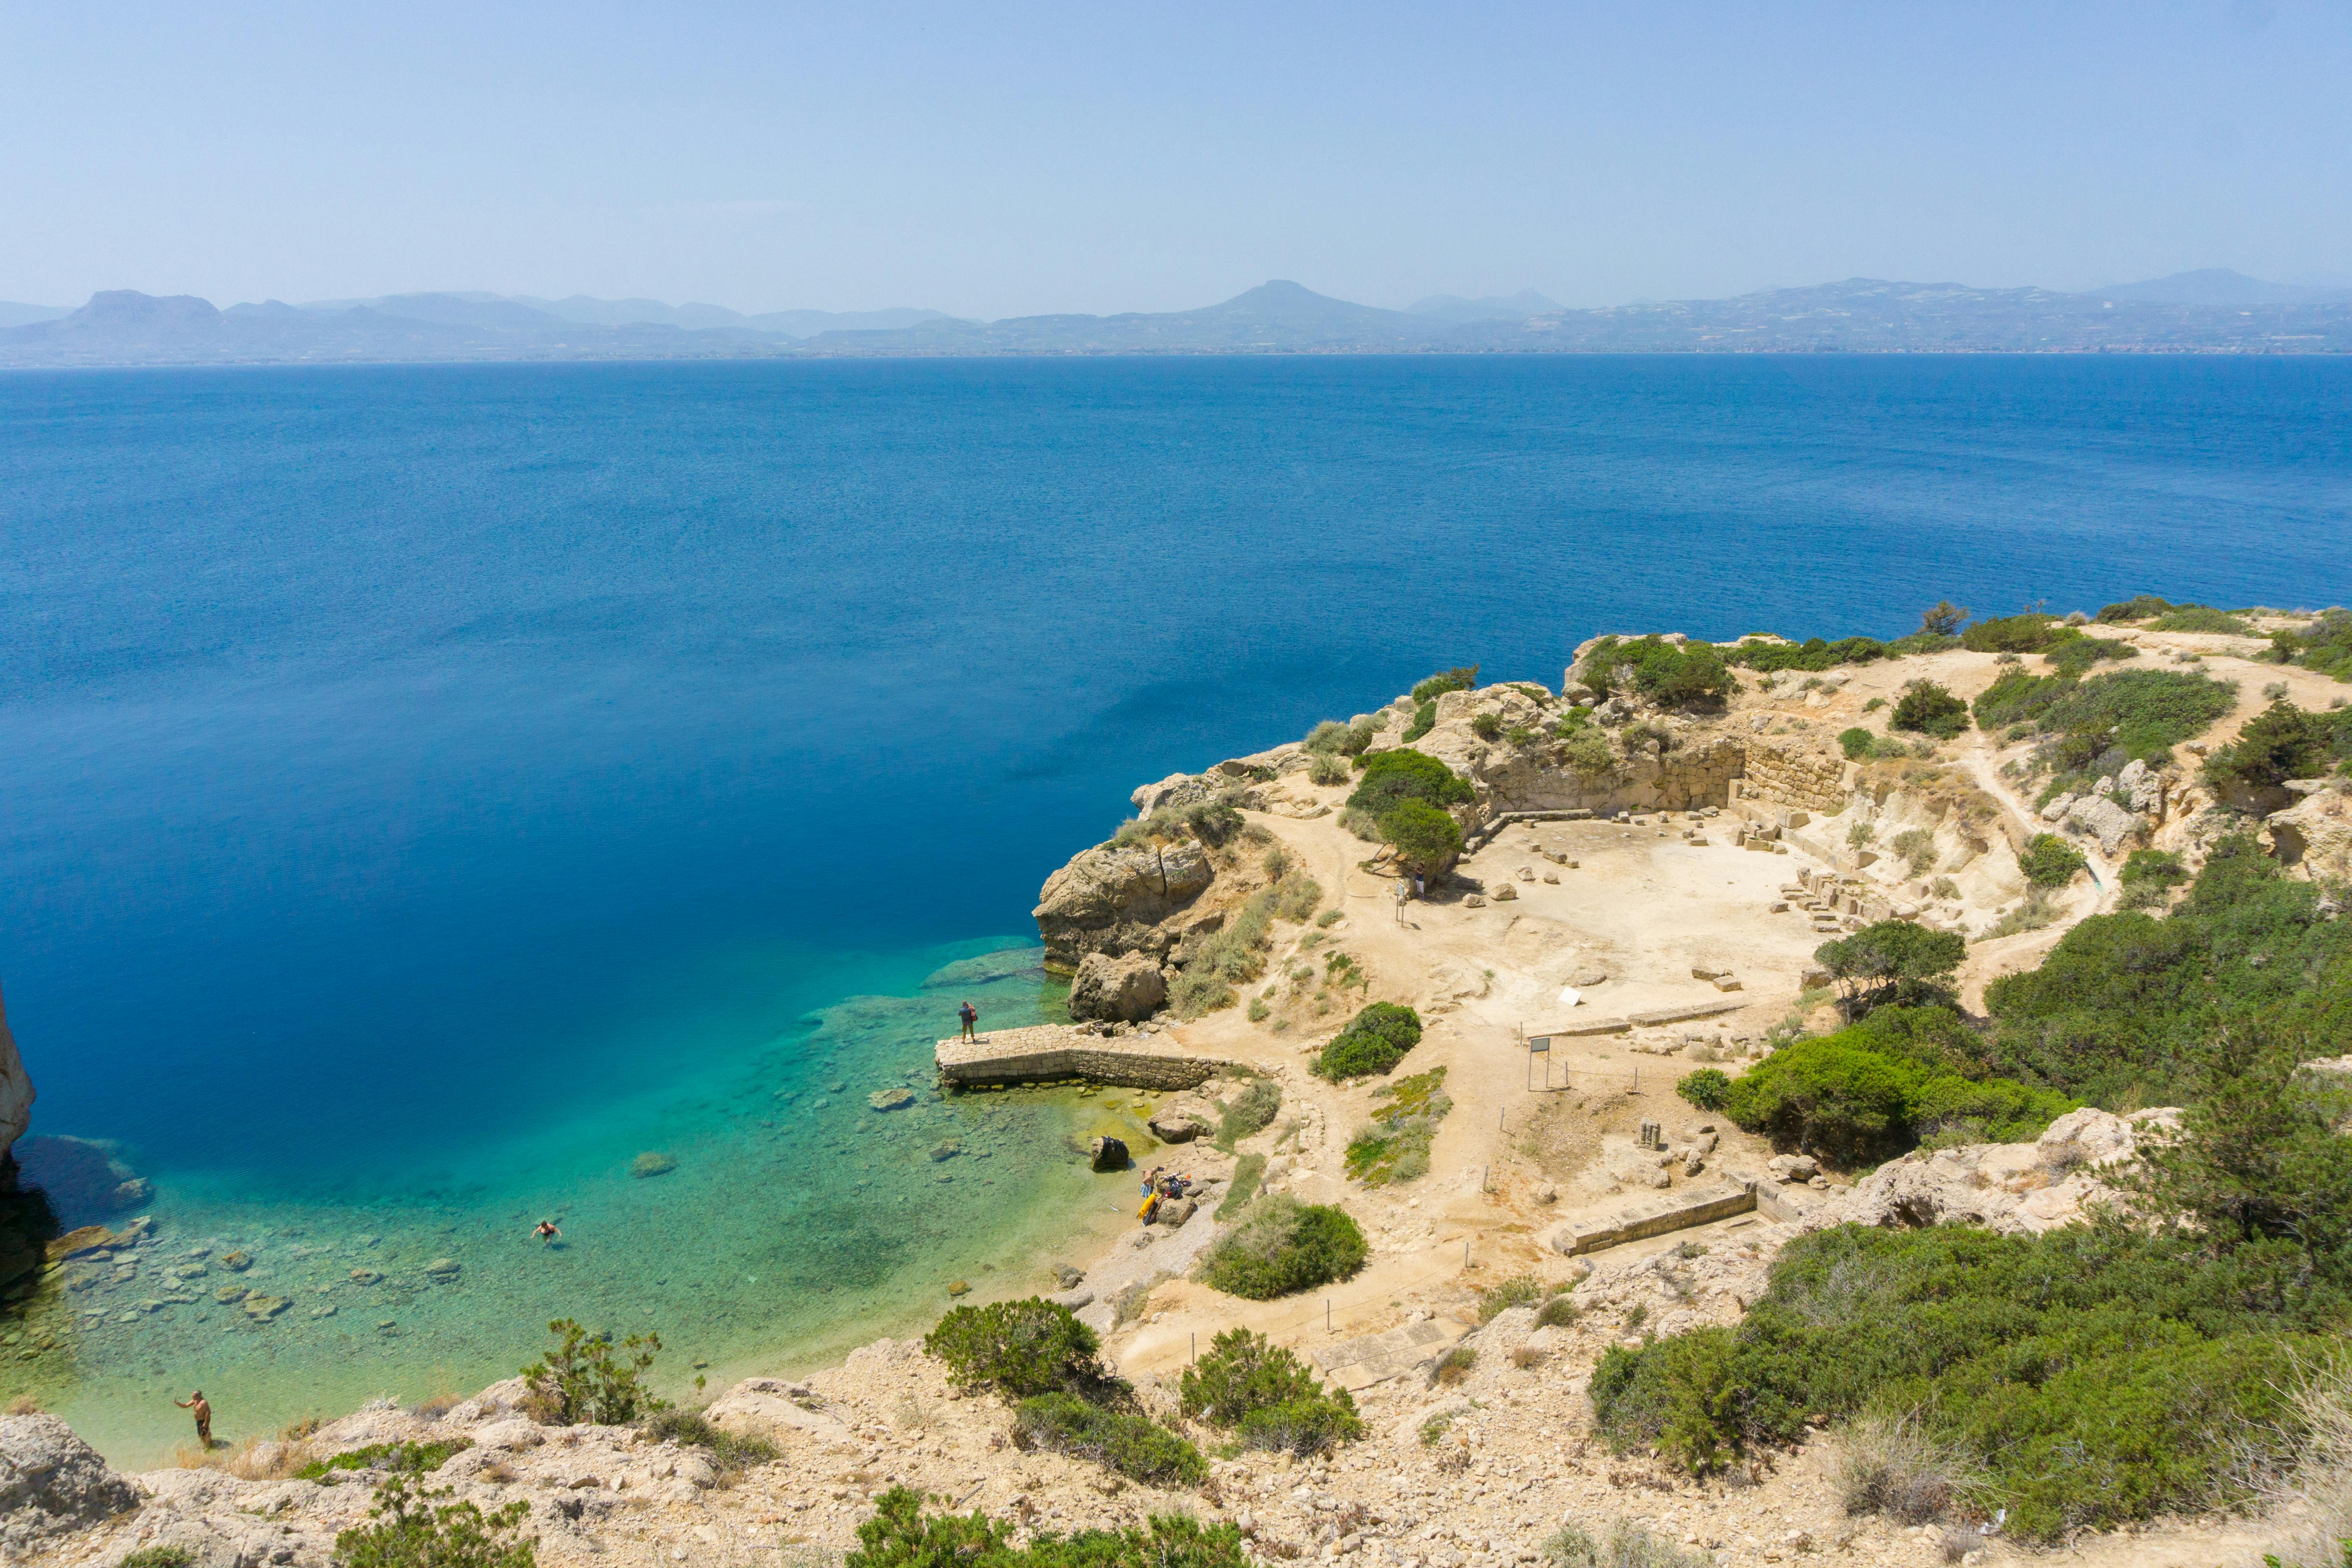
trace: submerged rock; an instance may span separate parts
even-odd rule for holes
[[[867,1096],[867,1105],[876,1112],[887,1112],[902,1109],[914,1103],[916,1097],[913,1091],[903,1087],[892,1087],[876,1090]]]
[[[629,1173],[637,1178],[648,1178],[670,1173],[676,1169],[677,1162],[666,1153],[648,1151],[640,1153],[632,1163]]]

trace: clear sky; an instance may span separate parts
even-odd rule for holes
[[[969,315],[1190,308],[1278,276],[1370,304],[1536,288],[1570,305],[1722,294],[1854,276],[2077,288],[2216,265],[2286,281],[2352,281],[2352,5],[2346,0],[2217,0],[2198,4],[1541,5],[1216,4],[930,5],[99,5],[17,2],[0,7],[0,299],[74,305],[100,287],[289,301],[444,288],[704,300],[751,310],[925,305]]]

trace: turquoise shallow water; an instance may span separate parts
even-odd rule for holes
[[[155,1184],[160,1241],[93,1321],[80,1292],[0,1319],[0,1394],[37,1385],[121,1457],[152,1457],[185,1430],[162,1395],[202,1382],[231,1433],[383,1392],[413,1395],[511,1372],[558,1313],[662,1332],[667,1374],[798,1363],[935,1314],[947,1277],[1025,1289],[1096,1194],[1064,1140],[1076,1108],[1045,1097],[873,1115],[862,1094],[893,1077],[913,1083],[966,985],[1001,1025],[1054,1005],[1033,973],[923,986],[941,965],[1033,939],[1027,913],[1045,873],[1113,826],[1135,784],[1265,745],[1467,661],[1492,677],[1555,682],[1578,640],[1607,629],[1898,635],[1926,604],[2095,605],[2145,589],[2227,605],[2339,600],[2352,577],[2352,363],[2309,359],[1504,358],[360,368],[0,375],[0,984],[40,1093],[36,1132],[109,1139]],[[163,1264],[206,1242],[251,1249],[257,1279],[299,1304],[260,1326],[199,1298],[116,1321],[163,1289]],[[541,1211],[565,1216],[561,1253],[524,1242]],[[647,1149],[677,1160],[669,1175],[625,1174]],[[455,1285],[419,1277],[439,1257],[460,1262]]]

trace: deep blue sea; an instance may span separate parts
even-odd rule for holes
[[[718,1370],[810,1358],[937,1310],[943,1273],[1002,1263],[1015,1289],[1097,1194],[1066,1149],[1091,1110],[1046,1095],[877,1119],[865,1092],[922,1072],[966,990],[1001,1024],[1050,1013],[1027,914],[1043,877],[1123,816],[1129,788],[1371,708],[1441,665],[1555,684],[1577,641],[1607,629],[1898,635],[1939,596],[1988,611],[2087,608],[2144,590],[2227,605],[2326,604],[2352,594],[2352,363],[2310,358],[1286,358],[287,369],[0,375],[0,987],[40,1095],[35,1131],[111,1140],[153,1182],[169,1247],[245,1245],[296,1306],[260,1323],[204,1294],[131,1321],[60,1304],[65,1409],[124,1453],[177,1436],[152,1397],[201,1373],[232,1432],[337,1399],[511,1372],[556,1310],[657,1328]],[[543,1209],[570,1216],[562,1252],[534,1251],[519,1234]],[[342,1284],[355,1258],[384,1260],[383,1297]],[[427,1255],[460,1258],[460,1287],[419,1282]],[[678,1160],[665,1177],[627,1174],[646,1150]]]

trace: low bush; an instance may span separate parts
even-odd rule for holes
[[[1541,1559],[1552,1568],[1713,1568],[1714,1556],[1697,1550],[1686,1550],[1637,1521],[1620,1519],[1612,1525],[1606,1539],[1597,1539],[1578,1524],[1565,1524],[1541,1544]]]
[[[1448,691],[1475,689],[1479,666],[1461,667],[1435,673],[1417,683],[1412,689],[1411,696],[1415,703],[1432,702],[1439,696]]]
[[[1685,1076],[1675,1085],[1677,1095],[1697,1109],[1713,1111],[1723,1108],[1726,1094],[1732,1081],[1727,1074],[1716,1068],[1702,1068]]]
[[[1915,1412],[1899,1417],[1865,1415],[1855,1419],[1837,1437],[1836,1483],[1844,1510],[1849,1515],[1879,1514],[1901,1525],[1915,1527],[1952,1517],[1984,1488],[1986,1468],[1950,1438],[1930,1432]]]
[[[2036,721],[2042,731],[2090,737],[2124,752],[2126,759],[2155,760],[2169,747],[2202,732],[2234,706],[2236,685],[2216,681],[2200,672],[2133,669],[2116,671],[2078,682],[2057,693]]]
[[[609,1333],[592,1334],[573,1320],[551,1321],[548,1331],[559,1337],[559,1345],[543,1353],[541,1363],[523,1369],[527,1406],[534,1418],[544,1425],[627,1425],[667,1406],[644,1385],[644,1376],[661,1347],[657,1334],[631,1335],[615,1345]]]
[[[2160,888],[2169,888],[2190,880],[2189,873],[2175,852],[2144,848],[2132,851],[2120,871],[2119,879],[2127,888],[2146,885]]]
[[[1938,739],[1951,739],[1969,728],[1969,706],[1941,685],[1931,680],[1916,679],[1906,684],[1888,721],[1892,730],[1927,734]]]
[[[2215,749],[2201,769],[2206,781],[2218,786],[2260,790],[2273,789],[2289,780],[2317,777],[2352,755],[2352,709],[2318,713],[2305,711],[2289,701],[2277,701],[2246,723],[2235,742]]]
[[[2251,637],[2256,635],[2252,626],[2239,616],[2210,606],[2193,605],[2175,605],[2154,619],[2147,629],[2158,632],[2215,633]]]
[[[1434,699],[1419,702],[1413,717],[1400,737],[1402,743],[1408,747],[1427,734],[1435,725],[1437,715],[1437,705]]]
[[[1844,756],[1850,761],[1862,761],[1870,757],[1876,738],[1869,730],[1858,726],[1847,729],[1839,734],[1838,742]]]
[[[2020,868],[2030,883],[2038,888],[2053,889],[2063,887],[2088,866],[2085,858],[2073,846],[2056,835],[2045,832],[2034,835],[2018,858]]]
[[[1571,1299],[1564,1292],[1550,1297],[1543,1302],[1538,1312],[1537,1327],[1566,1326],[1576,1321],[1580,1313]]]
[[[1561,761],[1586,779],[1595,779],[1612,773],[1618,767],[1618,758],[1606,735],[1595,728],[1584,728],[1568,735],[1559,747]]]
[[[1192,1020],[1232,1005],[1238,1000],[1238,994],[1233,985],[1213,971],[1206,969],[1193,969],[1181,972],[1169,988],[1169,1005],[1180,1019]]]
[[[1885,644],[1865,637],[1851,637],[1832,642],[1816,637],[1800,644],[1744,640],[1723,657],[1729,662],[1768,673],[1786,670],[1823,671],[1839,665],[1866,663],[1888,656]]]
[[[314,1460],[293,1471],[294,1479],[320,1482],[337,1472],[377,1470],[421,1475],[437,1471],[450,1458],[472,1447],[471,1439],[462,1437],[427,1443],[400,1442],[375,1444]]]
[[[1391,1003],[1373,1003],[1360,1010],[1337,1037],[1326,1045],[1309,1067],[1317,1075],[1335,1080],[1388,1072],[1419,1043],[1423,1026],[1413,1008]]]
[[[874,1514],[857,1527],[859,1549],[845,1555],[841,1568],[1254,1568],[1238,1528],[1231,1523],[1204,1523],[1188,1515],[1152,1516],[1146,1526],[1086,1530],[1066,1537],[1043,1530],[1030,1533],[1027,1546],[1015,1546],[1016,1527],[976,1511],[965,1516],[923,1513],[924,1493],[898,1485],[877,1498]]]
[[[1208,1478],[1207,1463],[1192,1442],[1134,1411],[1107,1407],[1066,1393],[1050,1393],[1025,1398],[1015,1406],[1013,1439],[1016,1448],[1041,1449],[1091,1460],[1133,1480],[1160,1488],[1199,1485]]]
[[[1252,1300],[1268,1300],[1352,1277],[1362,1268],[1369,1252],[1358,1223],[1338,1207],[1306,1205],[1286,1194],[1262,1196],[1241,1218],[1233,1230],[1214,1242],[1202,1262],[1200,1278],[1214,1289]]]
[[[137,1549],[124,1555],[115,1568],[192,1568],[196,1560],[194,1552],[187,1547],[175,1545],[152,1545]]]
[[[1304,740],[1303,744],[1310,753],[1339,755],[1349,733],[1349,725],[1341,721],[1325,720],[1318,723]]]
[[[1317,752],[1310,759],[1307,771],[1310,783],[1319,786],[1330,786],[1348,783],[1354,775],[1347,763],[1335,753]]]
[[[2044,664],[2063,674],[2080,678],[2101,661],[2117,661],[2137,658],[2138,650],[2130,644],[2116,639],[2095,638],[2073,628],[2065,628],[2055,638],[2043,653]]]
[[[1543,1281],[1531,1275],[1518,1275],[1499,1281],[1481,1292],[1477,1311],[1478,1321],[1483,1325],[1513,1307],[1536,1305],[1546,1298],[1547,1290]]]
[[[1065,1307],[1035,1298],[952,1309],[924,1339],[924,1350],[943,1363],[950,1382],[964,1392],[992,1391],[1014,1400],[1051,1393],[1093,1394],[1116,1384],[1098,1358],[1099,1342],[1094,1331]]]
[[[395,1471],[378,1489],[369,1513],[371,1522],[343,1530],[337,1535],[332,1556],[339,1568],[536,1568],[535,1540],[519,1533],[530,1506],[520,1500],[487,1513],[472,1502],[436,1503],[435,1500],[454,1497],[454,1489],[421,1489],[414,1486],[408,1472]]]
[[[1309,1455],[1365,1436],[1365,1427],[1348,1392],[1335,1384],[1327,1390],[1294,1353],[1245,1329],[1234,1328],[1215,1336],[1209,1353],[1182,1373],[1179,1405],[1183,1415],[1234,1432],[1244,1447]]]
[[[2148,619],[2170,610],[2174,607],[2166,600],[2152,595],[2139,595],[2128,600],[2106,605],[2098,610],[2095,619],[2102,624],[2121,624]]]
[[[1373,753],[1366,762],[1358,785],[1347,803],[1380,816],[1402,800],[1417,800],[1436,807],[1469,803],[1475,795],[1469,781],[1455,774],[1440,760],[1404,746]]]
[[[1906,862],[1907,874],[1914,878],[1924,877],[1932,867],[1937,854],[1933,833],[1925,828],[1912,828],[1900,833],[1891,841],[1890,848]]]
[[[1499,716],[1492,712],[1482,712],[1474,717],[1471,722],[1472,731],[1481,739],[1490,742],[1499,740],[1503,733],[1503,725]]]
[[[1118,847],[1135,847],[1189,836],[1213,846],[1220,845],[1244,827],[1246,822],[1232,801],[1222,795],[1215,799],[1194,802],[1181,806],[1162,806],[1146,816],[1122,823],[1109,842]]]
[[[1768,1289],[1737,1328],[1712,1328],[1605,1353],[1590,1384],[1599,1427],[1615,1447],[1658,1447],[1670,1462],[1703,1474],[1746,1448],[1802,1437],[1810,1417],[1915,1412],[1924,1437],[1981,1473],[1976,1505],[2008,1509],[2008,1533],[2034,1542],[2244,1496],[2246,1477],[2275,1464],[2295,1438],[2283,1388],[2286,1368],[2343,1320],[2343,1295],[2310,1286],[2303,1257],[2271,1242],[2217,1249],[2189,1238],[2120,1226],[2069,1226],[2037,1237],[2005,1237],[1962,1226],[1906,1230],[1843,1226],[1796,1238],[1774,1263]]]
[[[1254,1078],[1229,1101],[1223,1103],[1216,1145],[1229,1152],[1239,1142],[1270,1126],[1282,1102],[1280,1086],[1274,1079]]]
[[[1605,698],[1621,684],[1660,706],[1717,705],[1737,689],[1737,682],[1718,652],[1710,644],[1693,642],[1679,647],[1654,635],[1629,641],[1604,637],[1587,656],[1581,679],[1597,697]]]
[[[2044,650],[2057,636],[2056,618],[2039,612],[2027,612],[2010,616],[1979,621],[1969,626],[1960,635],[1960,645],[1971,652],[2032,654]]]
[[[1447,1069],[1442,1067],[1402,1079],[1375,1091],[1371,1121],[1356,1133],[1345,1152],[1344,1161],[1349,1175],[1371,1186],[1412,1181],[1426,1173],[1435,1127],[1452,1109],[1452,1101],[1441,1092]]]
[[[1918,635],[1956,640],[1971,612],[1968,608],[1956,605],[1945,598],[1922,613]]]
[[[2271,657],[2282,662],[2298,663],[2311,669],[2329,674],[2338,680],[2352,680],[2352,611],[2332,607],[2304,626],[2273,633]]]
[[[1474,1347],[1457,1344],[1439,1357],[1432,1363],[1429,1382],[1435,1386],[1454,1386],[1465,1381],[1476,1364],[1477,1353]]]
[[[653,1441],[670,1441],[704,1449],[711,1456],[713,1466],[721,1476],[730,1476],[756,1465],[772,1462],[781,1456],[773,1443],[757,1436],[736,1434],[713,1426],[699,1411],[668,1410],[656,1415],[640,1425],[641,1435]]]

